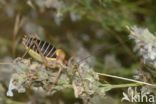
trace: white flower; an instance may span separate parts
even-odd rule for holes
[[[132,38],[135,42],[135,46],[134,49],[136,52],[137,50],[139,54],[143,59],[145,64],[149,64],[155,67],[156,63],[156,38],[153,34],[148,31],[148,29],[133,27],[130,30],[130,34],[129,36],[131,40]]]
[[[13,79],[11,79],[9,83],[8,91],[7,92],[7,96],[13,96],[13,94],[12,90],[16,89],[17,88],[13,83]]]

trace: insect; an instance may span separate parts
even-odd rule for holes
[[[47,61],[57,61],[63,64],[64,63],[65,63],[66,54],[65,53],[62,49],[57,49],[51,44],[45,41],[43,41],[35,37],[32,37],[24,36],[23,40],[22,41],[22,42],[27,50],[28,50],[28,52],[32,57],[41,62],[43,62],[43,58],[42,60],[43,56]]]
[[[47,63],[52,62],[56,62],[63,66],[65,66],[66,60],[66,56],[65,52],[61,49],[58,49],[56,48],[51,44],[45,41],[41,40],[36,37],[23,36],[25,37],[23,38],[22,42],[27,50],[26,54],[28,52],[32,57],[39,61],[44,63],[47,66],[45,67],[50,67],[51,69],[51,66]],[[57,81],[62,71],[62,69],[63,68],[59,67],[59,71],[57,75],[56,80],[55,79],[54,83],[57,83]]]

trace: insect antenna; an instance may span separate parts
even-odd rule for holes
[[[88,58],[93,57],[95,57],[93,55],[89,55],[81,59],[80,60],[78,63],[79,64],[87,60]],[[119,43],[114,45],[111,47],[116,47],[121,45],[121,43]],[[98,52],[95,53],[98,54],[101,52],[100,50],[104,49],[102,48],[101,48],[97,50]],[[126,42],[130,40],[125,40],[127,41],[123,41]],[[135,57],[134,58],[135,60]]]
[[[81,60],[77,63],[79,64],[87,60],[88,58],[93,57],[92,55],[88,55],[87,57],[80,59]]]

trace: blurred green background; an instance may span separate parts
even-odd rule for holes
[[[65,50],[69,57],[74,56],[78,57],[80,61],[81,60],[86,57],[91,56],[86,59],[89,65],[93,67],[97,71],[120,76],[132,78],[136,69],[138,68],[139,59],[133,51],[133,43],[128,37],[129,32],[127,28],[128,27],[136,25],[136,26],[147,27],[150,31],[155,32],[156,30],[156,0],[0,0],[0,59],[2,63],[4,59],[5,60],[11,58],[21,57],[25,51],[24,47],[21,43],[21,40],[24,35],[37,35],[42,39],[40,40],[45,40],[53,44],[57,47]],[[113,91],[109,93],[112,99],[116,99],[118,96],[122,96],[117,91]],[[113,83],[120,83],[120,80],[115,80],[111,79],[110,82]],[[1,82],[4,82],[3,78],[0,78]],[[111,94],[115,92],[114,96]]]

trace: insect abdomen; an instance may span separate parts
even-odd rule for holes
[[[49,43],[45,41],[40,40],[36,38],[29,37],[25,37],[23,40],[24,45],[34,51],[38,53],[39,55],[40,53],[44,56],[50,58],[56,58],[56,53],[55,55],[56,48],[54,46]]]

